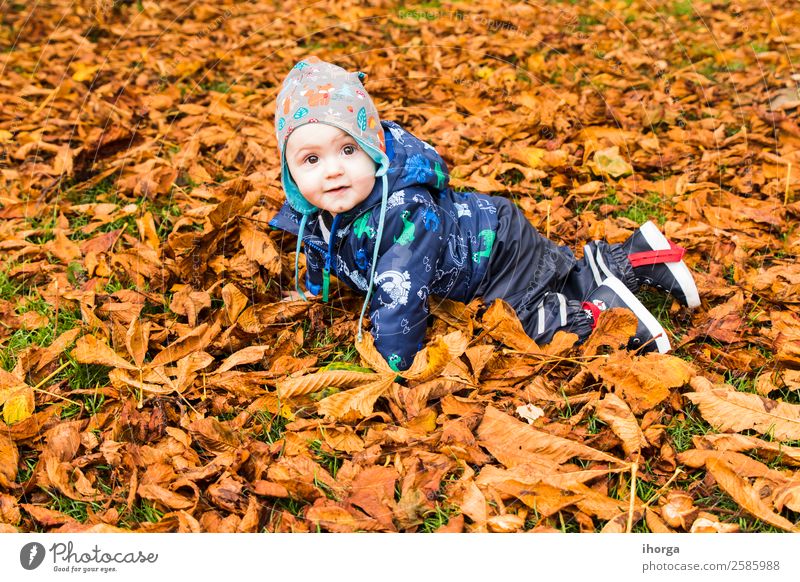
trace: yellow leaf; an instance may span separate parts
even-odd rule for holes
[[[81,82],[93,79],[100,66],[98,65],[87,65],[84,63],[79,62],[72,64],[72,67],[75,71],[72,76],[73,81]]]
[[[540,168],[548,166],[544,161],[544,157],[547,152],[545,149],[533,147],[524,147],[520,149],[520,157],[516,159],[521,159],[527,165],[532,168]]]
[[[399,374],[407,380],[418,382],[425,382],[438,376],[452,360],[461,356],[464,352],[469,342],[468,338],[458,330],[445,336],[437,336],[432,342],[416,355],[409,369]]]
[[[10,425],[26,419],[32,415],[35,408],[35,402],[33,389],[29,386],[21,385],[6,398],[3,411],[4,421]]]
[[[0,130],[0,143],[4,143],[9,142],[13,138],[13,134],[10,132],[6,130]]]
[[[771,510],[769,506],[761,500],[758,491],[741,478],[721,459],[709,459],[706,464],[708,470],[714,477],[722,490],[732,497],[740,506],[760,520],[785,530],[795,532],[799,531],[792,522]]]
[[[620,155],[618,146],[614,146],[606,149],[595,151],[593,158],[593,162],[587,164],[596,175],[607,175],[616,178],[632,173],[634,168]]]
[[[346,416],[350,418],[356,416],[360,418],[371,414],[375,403],[379,397],[385,393],[392,384],[395,376],[394,371],[390,374],[382,375],[376,380],[353,389],[335,394],[319,401],[318,413],[334,420],[341,419]]]
[[[84,335],[76,342],[76,346],[72,352],[72,356],[80,363],[105,365],[110,367],[131,370],[137,370],[136,366],[128,362],[121,357],[106,343],[102,342],[92,335]]]

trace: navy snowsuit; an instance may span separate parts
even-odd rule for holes
[[[356,207],[329,220],[317,213],[308,220],[302,240],[306,257],[305,289],[319,296],[328,272],[358,292],[366,294],[375,244],[379,244],[374,293],[368,309],[375,346],[395,370],[407,369],[422,346],[427,326],[429,294],[465,302],[481,296],[487,305],[501,297],[515,309],[528,335],[541,344],[548,343],[559,328],[573,332],[583,339],[591,332],[592,320],[581,307],[582,301],[604,278],[597,266],[598,257],[604,272],[610,272],[635,291],[637,281],[621,247],[600,241],[589,243],[584,250],[588,256],[577,262],[571,250],[542,237],[509,199],[472,192],[459,193],[451,190],[446,165],[434,148],[390,121],[381,121],[385,133],[387,154],[389,158],[387,206],[382,241],[375,240],[381,204],[381,185],[379,180],[366,200]],[[297,236],[302,216],[286,203],[269,224]]]

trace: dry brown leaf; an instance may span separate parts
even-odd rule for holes
[[[249,364],[261,361],[266,353],[271,349],[270,346],[248,346],[227,357],[215,371],[217,374],[231,369],[237,366],[245,364]]]
[[[800,466],[800,448],[790,446],[777,442],[766,441],[753,436],[737,434],[707,434],[694,437],[695,446],[699,448],[712,448],[722,451],[732,451],[739,452],[753,449],[770,460],[778,458],[785,464]]]
[[[668,527],[657,513],[649,508],[647,508],[645,512],[645,519],[649,530],[653,533],[674,533],[674,530]]]
[[[253,334],[263,334],[270,326],[282,324],[296,320],[307,312],[310,306],[310,302],[298,301],[282,302],[271,304],[249,306],[244,309],[236,320],[237,325],[245,332]]]
[[[358,507],[379,523],[388,531],[397,531],[391,518],[396,506],[395,497],[395,485],[400,475],[394,467],[369,467],[358,473],[351,486],[351,493],[347,499],[348,503]]]
[[[628,523],[631,517],[632,517],[632,525],[637,524],[643,516],[644,512],[641,510],[634,510],[633,515],[631,516],[628,511],[622,512],[614,516],[601,528],[600,533],[623,533],[627,532]]]
[[[694,506],[694,501],[691,495],[684,491],[678,490],[670,490],[667,495],[659,499],[661,516],[668,525],[674,528],[681,528],[687,532],[698,514],[698,508]]]
[[[602,311],[590,336],[584,344],[583,353],[588,356],[596,355],[601,347],[608,346],[614,349],[627,346],[629,339],[635,335],[638,323],[636,316],[629,310],[621,308],[612,308]]]
[[[14,482],[17,476],[19,457],[19,453],[16,444],[11,439],[0,431],[0,486],[6,489],[10,489],[10,484]]]
[[[355,346],[362,359],[362,362],[380,374],[396,374],[383,357],[375,348],[374,341],[372,334],[366,333],[362,337],[362,341],[356,341]]]
[[[312,374],[286,379],[278,383],[277,387],[279,396],[289,398],[316,392],[328,387],[350,388],[372,382],[380,377],[376,374],[345,370],[327,370]]]
[[[233,283],[229,283],[222,288],[221,295],[224,303],[228,321],[231,325],[235,323],[240,315],[246,307],[248,302],[247,296],[243,293]]]
[[[708,470],[713,475],[720,487],[729,495],[744,509],[760,520],[785,530],[796,532],[800,531],[792,522],[772,511],[770,507],[762,501],[757,491],[733,471],[725,461],[718,459],[709,459],[706,464]]]
[[[125,340],[128,351],[137,367],[142,368],[149,344],[149,340],[152,322],[148,320],[143,321],[139,318],[135,317],[131,321],[130,325],[127,331]]]
[[[514,309],[507,303],[501,299],[496,299],[486,311],[482,318],[482,324],[491,337],[516,350],[527,353],[541,354],[542,350],[525,332]]]
[[[686,393],[685,397],[697,405],[703,418],[719,431],[732,431],[755,430],[761,434],[771,434],[773,438],[781,441],[800,439],[800,406],[772,400],[753,394],[738,392],[732,389],[706,387],[703,391]],[[692,387],[697,387],[696,381]]]
[[[76,345],[71,355],[80,363],[105,365],[110,367],[128,370],[137,370],[136,366],[125,360],[121,357],[107,344],[101,341],[93,335],[85,335],[77,340]]]
[[[192,352],[205,349],[210,341],[206,334],[209,329],[209,325],[206,322],[191,331],[188,335],[177,340],[158,353],[148,365],[150,367],[162,366],[176,361],[186,356]]]
[[[281,272],[281,264],[279,251],[275,244],[266,232],[256,229],[247,221],[241,223],[241,230],[240,239],[244,248],[246,256],[251,260],[256,262],[265,268],[269,274],[276,276],[280,276]]]
[[[722,523],[714,516],[710,516],[707,514],[699,517],[692,523],[691,533],[735,533],[739,531],[739,527],[737,524],[729,523]]]
[[[665,400],[669,395],[670,389],[681,386],[688,382],[695,372],[693,366],[680,358],[666,354],[650,353],[644,356],[637,356],[627,352],[617,352],[605,359],[599,358],[592,361],[586,368],[593,374],[614,388],[616,393],[629,405],[634,415],[646,412]]]
[[[624,464],[621,460],[585,445],[538,430],[531,426],[521,422],[489,405],[477,432],[481,446],[485,447],[491,454],[507,467],[511,467],[528,462],[532,456],[542,456],[560,464],[574,457],[590,460],[604,461],[619,465]]]
[[[386,392],[394,381],[394,374],[390,375],[379,375],[377,379],[361,386],[329,396],[319,402],[318,413],[330,419],[339,420],[348,417],[361,418],[367,416],[373,412],[373,407],[378,398]]]
[[[625,452],[628,457],[632,457],[640,453],[643,448],[647,446],[647,442],[635,417],[625,402],[613,393],[609,393],[597,404],[596,409],[597,416],[604,422],[610,426],[612,430],[622,441]]]
[[[800,512],[800,481],[794,480],[780,487],[774,492],[773,503],[777,511],[782,511],[785,507],[796,513]]]
[[[438,377],[449,363],[463,354],[469,342],[468,338],[459,331],[455,331],[445,336],[438,336],[420,352],[416,355],[409,369],[399,374],[407,380],[422,383]]]

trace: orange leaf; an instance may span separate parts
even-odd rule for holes
[[[76,346],[72,352],[72,356],[80,363],[105,365],[110,367],[131,370],[137,370],[137,367],[122,358],[107,344],[102,342],[92,335],[84,335],[76,342]]]

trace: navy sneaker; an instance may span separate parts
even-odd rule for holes
[[[620,280],[614,277],[607,277],[589,296],[582,305],[588,316],[592,318],[594,327],[601,312],[609,308],[618,307],[626,308],[633,312],[639,322],[635,336],[629,339],[628,349],[644,352],[657,351],[661,353],[666,353],[671,349],[670,342],[664,329],[651,313],[647,309]]]
[[[693,277],[682,258],[686,250],[676,245],[667,239],[653,222],[647,221],[624,242],[622,246],[633,268],[639,284],[654,287],[672,294],[681,304],[691,308],[697,308],[700,304],[699,294]]]

